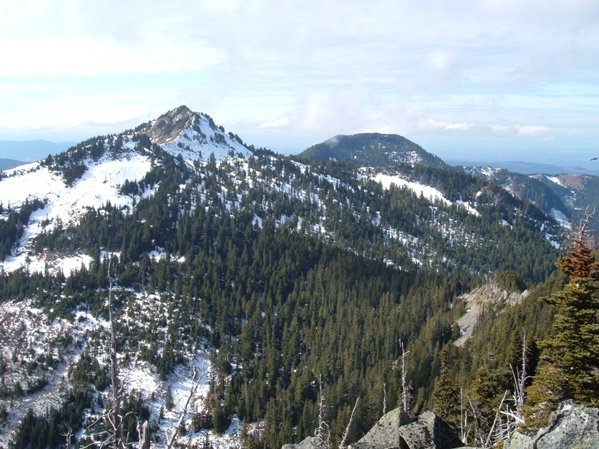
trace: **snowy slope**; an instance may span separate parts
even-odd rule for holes
[[[439,202],[446,206],[450,206],[454,203],[446,199],[443,193],[433,187],[407,180],[397,175],[390,175],[382,173],[377,173],[371,178],[375,181],[381,183],[384,189],[389,189],[392,184],[400,188],[404,187],[427,199],[432,203]],[[464,208],[467,212],[478,217],[479,212],[467,202],[458,201],[455,204],[460,207]]]
[[[373,179],[382,184],[383,188],[389,189],[392,184],[398,187],[405,187],[418,195],[426,198],[432,202],[440,202],[448,206],[452,203],[446,199],[440,191],[432,187],[406,180],[396,175],[389,175],[381,173],[377,173]]]
[[[139,127],[134,131],[125,132],[117,137],[99,138],[102,146],[112,149],[97,160],[88,156],[83,162],[86,168],[85,173],[68,186],[59,171],[54,171],[46,164],[38,162],[6,171],[0,181],[0,202],[6,210],[0,217],[6,219],[9,207],[18,210],[26,201],[41,200],[46,206],[33,212],[21,238],[10,256],[0,263],[0,269],[9,272],[25,267],[31,272],[43,272],[47,267],[52,272],[62,271],[66,275],[84,265],[88,265],[91,259],[85,255],[62,255],[34,254],[31,249],[34,240],[42,231],[50,231],[59,225],[66,227],[77,224],[82,215],[89,209],[99,209],[108,203],[118,208],[131,210],[139,199],[153,194],[153,190],[147,190],[137,197],[120,193],[121,186],[127,181],[140,181],[160,161],[153,150],[139,145],[137,136],[141,133],[148,135],[152,144],[156,144],[166,153],[176,157],[182,157],[190,166],[206,164],[212,156],[218,164],[231,156],[249,157],[252,153],[236,136],[225,133],[223,127],[217,127],[209,116],[194,112],[183,106]],[[79,151],[84,151],[92,145],[80,145]]]
[[[132,208],[134,199],[119,193],[120,186],[127,180],[140,180],[151,168],[150,157],[132,153],[121,159],[104,158],[94,163],[90,163],[84,175],[71,186],[67,186],[60,175],[37,163],[7,172],[8,177],[0,180],[0,196],[5,207],[19,208],[26,200],[40,199],[45,203],[45,207],[33,212],[22,237],[12,255],[0,264],[0,268],[8,272],[24,267],[36,272],[43,272],[45,264],[49,261],[42,256],[30,253],[31,243],[44,230],[50,231],[60,223],[65,226],[76,224],[81,216],[90,208],[100,208],[109,202],[115,207]],[[70,257],[55,261],[54,268],[63,271],[67,274],[74,268],[79,268],[82,263],[86,264],[90,261],[84,256],[75,256],[74,260]]]
[[[244,157],[248,157],[252,154],[245,146],[238,141],[233,139],[219,129],[211,127],[209,120],[205,115],[198,115],[194,123],[195,126],[199,126],[202,130],[202,134],[192,129],[189,129],[182,132],[173,140],[167,143],[161,145],[164,150],[175,156],[181,155],[188,162],[196,161],[205,162],[213,155],[216,161],[220,161],[225,159],[229,154],[240,155]]]

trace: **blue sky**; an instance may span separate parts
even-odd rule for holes
[[[51,140],[81,140],[91,136],[121,131],[153,118],[181,104],[206,113],[249,143],[287,153],[296,152],[339,133],[378,132],[402,134],[445,159],[524,160],[585,163],[599,151],[599,2],[595,0],[419,0],[306,0],[300,1],[172,0],[166,1],[0,0],[0,140],[46,139]]]

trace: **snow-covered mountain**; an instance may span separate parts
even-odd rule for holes
[[[237,136],[216,125],[210,117],[182,106],[132,130],[116,135],[92,138],[55,157],[4,172],[0,184],[4,218],[25,204],[37,201],[43,205],[32,211],[19,237],[1,264],[3,270],[9,272],[25,267],[29,272],[60,271],[66,274],[92,261],[90,255],[83,252],[57,254],[35,244],[38,236],[77,225],[82,217],[91,210],[102,209],[106,204],[131,214],[140,201],[153,195],[162,181],[149,174],[172,158],[181,161],[193,172],[211,163],[236,167],[238,174],[222,173],[224,177],[253,175],[244,192],[237,193],[239,199],[230,201],[229,209],[239,208],[243,196],[250,190],[259,186],[266,191],[274,189],[299,203],[311,203],[321,211],[312,218],[311,231],[337,241],[335,231],[327,229],[330,208],[321,197],[323,188],[315,188],[309,182],[327,183],[338,197],[340,189],[356,190],[367,180],[377,181],[384,189],[402,188],[434,205],[439,203],[445,210],[453,207],[479,217],[478,207],[487,207],[484,192],[489,186],[475,186],[471,178],[458,190],[443,180],[457,177],[431,155],[420,149],[403,169],[386,166],[360,169],[346,181],[319,172],[305,163],[292,162],[293,173],[281,166],[283,159],[274,155],[263,160],[268,164],[257,170],[248,168],[247,160],[255,155]],[[370,211],[370,222],[386,235],[396,236],[411,260],[419,265],[426,264],[440,256],[417,236],[380,220],[380,211]],[[430,226],[452,245],[460,238],[472,242],[479,239],[453,220],[444,225],[443,212],[435,215]],[[374,153],[396,154],[381,144],[380,139],[386,141],[400,136],[375,135],[378,147]],[[300,223],[308,219],[290,209],[287,214],[273,218],[282,223],[292,217]],[[272,164],[281,172],[275,179],[267,179],[264,168]],[[346,198],[337,200],[341,203],[349,201],[350,210],[357,215],[362,206]],[[413,167],[425,167],[435,173],[425,173]],[[503,224],[513,220],[507,215],[501,218]],[[384,259],[400,266],[399,259]],[[551,222],[538,225],[551,230]],[[369,144],[362,149],[365,155],[373,144]],[[547,233],[555,240],[558,230]],[[264,217],[258,212],[255,219],[260,222]],[[346,136],[338,142],[354,141]],[[542,221],[546,219],[539,215],[533,218]],[[352,241],[342,244],[352,248]],[[367,135],[359,135],[362,142]],[[301,158],[310,156],[308,151]],[[392,158],[395,165],[399,160]]]
[[[153,188],[144,189],[136,195],[124,194],[122,190],[125,183],[140,182],[167,155],[180,158],[190,165],[205,164],[212,158],[216,161],[222,161],[229,157],[249,157],[252,153],[237,136],[226,134],[222,127],[218,127],[208,115],[193,112],[184,105],[134,129],[121,134],[90,139],[55,157],[4,171],[0,179],[0,199],[5,220],[11,210],[18,209],[27,202],[39,201],[44,205],[32,212],[20,238],[9,256],[0,264],[0,268],[9,272],[24,267],[33,272],[42,272],[49,267],[54,270],[62,270],[65,274],[90,263],[90,257],[84,254],[69,255],[59,258],[45,252],[32,252],[32,244],[40,233],[78,224],[81,216],[91,209],[99,209],[108,204],[130,212],[138,201],[153,194]]]
[[[311,298],[330,298],[328,278],[341,283],[339,272],[326,276],[327,270],[349,270],[347,293],[364,272],[375,278],[370,289],[343,297],[345,311],[352,299],[375,319],[380,308],[373,306],[372,287],[389,284],[383,297],[405,301],[419,289],[410,287],[443,276],[455,276],[456,284],[472,282],[501,269],[515,271],[531,282],[543,279],[553,268],[560,229],[554,219],[492,183],[436,163],[422,165],[420,158],[400,159],[395,149],[379,147],[392,166],[327,164],[281,156],[266,150],[255,150],[202,114],[182,106],[134,129],[119,134],[92,138],[45,160],[3,172],[0,179],[0,245],[2,292],[0,308],[1,369],[5,383],[0,392],[0,446],[5,445],[34,417],[51,408],[79,409],[60,400],[67,398],[80,404],[77,438],[99,439],[90,425],[101,417],[110,398],[105,372],[108,325],[106,309],[107,283],[113,269],[123,383],[132,409],[152,423],[156,447],[164,447],[182,410],[194,365],[206,375],[183,421],[188,434],[178,436],[181,443],[232,446],[245,434],[267,432],[276,414],[272,410],[281,394],[312,396],[306,359],[318,345],[299,347],[312,336],[307,325],[322,329],[322,309],[291,318],[291,314],[309,311]],[[405,326],[416,326],[448,301],[401,310],[414,315]],[[72,400],[80,383],[86,387],[86,397]],[[294,361],[282,363],[283,353]],[[389,305],[391,311],[400,310],[399,304]],[[398,341],[394,333],[387,340]]]

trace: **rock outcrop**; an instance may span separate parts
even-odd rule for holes
[[[510,306],[514,305],[522,301],[529,295],[529,291],[517,292],[509,292],[498,285],[495,281],[492,281],[470,292],[463,295],[459,298],[464,300],[466,304],[466,313],[459,319],[457,323],[460,327],[461,337],[454,342],[456,346],[461,347],[470,338],[484,308],[494,307],[495,308],[505,305]]]
[[[348,449],[389,449],[393,448],[406,449],[469,449],[463,445],[450,427],[432,412],[428,411],[422,414],[415,420],[410,420],[404,415],[400,416],[399,408],[386,413],[371,429],[367,434],[356,443],[352,444]],[[314,437],[309,437],[297,444],[286,444],[281,449],[326,449],[326,445],[321,439]]]
[[[321,438],[314,437],[309,437],[296,444],[286,444],[282,446],[282,449],[326,449],[326,445]]]
[[[428,411],[420,415],[416,420],[399,425],[399,409],[395,409],[383,416],[363,438],[351,446],[351,449],[386,449],[390,448],[411,449],[448,449],[464,447],[451,428],[441,419],[432,412]],[[402,417],[402,423],[406,418]]]
[[[406,421],[406,417],[402,415],[400,424],[399,408],[384,415],[369,431],[363,438],[351,445],[349,449],[468,449],[469,447],[463,445],[454,432],[445,422],[430,411],[424,412],[416,420]],[[589,408],[567,400],[553,415],[549,426],[542,429],[533,437],[516,432],[509,441],[504,442],[503,449],[599,449],[599,408]],[[297,444],[285,444],[282,449],[326,449],[326,445],[318,438],[310,437]]]
[[[590,408],[582,406],[571,401],[565,401],[553,415],[549,426],[540,430],[533,438],[516,432],[511,439],[504,444],[504,449],[599,449],[599,408]]]

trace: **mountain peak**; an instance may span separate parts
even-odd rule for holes
[[[427,165],[440,167],[447,165],[439,158],[429,153],[415,143],[402,136],[393,134],[367,133],[350,135],[337,135],[324,142],[313,146],[302,152],[299,156],[304,159],[320,161],[331,160],[344,161],[360,167],[383,167],[403,163]]]
[[[181,132],[192,127],[199,114],[194,112],[186,106],[183,105],[167,112],[156,119],[148,123],[143,131],[155,144],[164,144],[169,143],[176,139]]]

